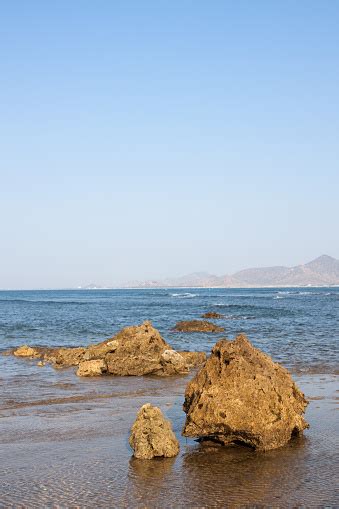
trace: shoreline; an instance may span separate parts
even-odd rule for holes
[[[212,289],[248,290],[263,289],[281,289],[279,288],[288,289],[288,288],[295,289],[326,289],[339,288],[339,285],[335,284],[330,286],[326,285],[311,286],[307,285],[267,286],[195,286],[182,286],[178,287],[176,286],[132,287],[120,287],[86,288],[32,288],[22,289],[18,288],[14,289],[8,289],[0,288],[0,292],[16,292],[57,291],[98,291],[121,290],[176,290],[185,289],[183,290]]]

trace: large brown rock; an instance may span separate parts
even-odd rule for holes
[[[194,320],[190,321],[180,321],[175,325],[174,330],[181,332],[208,332],[215,333],[224,331],[224,328],[216,325],[215,324],[205,320]]]
[[[134,457],[142,459],[151,459],[155,457],[173,457],[177,455],[179,451],[179,443],[172,430],[171,423],[165,419],[160,409],[148,403],[142,406],[132,427],[129,442],[134,452]]]
[[[308,425],[302,416],[308,403],[303,394],[293,381],[287,370],[272,361],[270,357],[253,347],[245,335],[240,335],[233,341],[222,340],[216,343],[208,360],[187,387],[185,394],[184,410],[187,415],[183,435],[189,437],[196,437],[202,440],[209,439],[225,444],[242,442],[260,450],[268,450],[282,446],[288,442],[294,434],[301,433]]]
[[[127,327],[113,337],[117,345],[115,351],[107,354],[106,359],[109,374],[124,376],[129,375],[136,376],[153,374],[163,376],[177,374],[184,374],[188,372],[189,368],[183,357],[169,346],[161,336],[158,330],[154,328],[150,322],[146,321],[142,325]]]

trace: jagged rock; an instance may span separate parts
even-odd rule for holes
[[[78,369],[76,373],[77,375],[82,377],[95,376],[99,376],[106,372],[107,370],[107,366],[105,361],[101,359],[97,359],[95,360],[86,360],[79,363],[79,365]]]
[[[38,350],[27,345],[22,345],[13,352],[14,356],[21,357],[27,357],[34,358],[39,357],[39,353]]]
[[[190,321],[180,321],[175,325],[174,330],[182,332],[208,332],[215,333],[224,331],[224,328],[218,326],[210,322],[201,320],[194,320]]]
[[[83,365],[78,371],[79,376],[95,376],[104,373],[121,376],[132,375],[139,376],[149,374],[164,376],[179,374],[187,374],[190,368],[205,361],[205,354],[198,352],[177,352],[171,348],[161,336],[158,330],[154,328],[151,322],[147,321],[138,326],[127,327],[111,338],[103,342],[86,347],[58,348],[44,348],[40,347],[32,348],[25,345],[14,351],[14,355],[41,359],[46,362],[51,362],[55,368]],[[103,360],[106,366],[99,369],[93,367],[102,365],[98,362],[91,365],[82,363]]]
[[[182,356],[173,350],[160,335],[159,331],[152,326],[151,322],[147,321],[139,326],[126,327],[114,337],[118,344],[114,352],[106,354],[106,359],[109,373],[115,375],[124,376],[128,375],[137,376],[151,374],[163,376],[177,374],[183,374],[187,373],[189,369]]]
[[[179,443],[175,435],[172,430],[171,423],[165,419],[160,409],[148,403],[142,406],[132,427],[129,442],[134,452],[134,457],[142,459],[151,459],[155,457],[173,457],[177,455],[179,451]]]
[[[184,410],[187,415],[183,432],[184,436],[217,441],[223,444],[243,442],[259,450],[268,450],[282,446],[288,442],[294,434],[301,433],[308,425],[302,416],[308,403],[303,394],[293,381],[287,370],[272,361],[270,357],[253,347],[245,335],[240,335],[233,341],[222,340],[216,343],[208,360],[187,387],[185,394]]]
[[[224,318],[224,315],[216,312],[207,312],[202,315],[202,318],[213,319],[219,319]]]

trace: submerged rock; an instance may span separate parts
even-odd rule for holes
[[[138,326],[126,327],[112,338],[100,343],[84,347],[62,348],[34,348],[24,345],[13,352],[15,356],[38,358],[52,363],[55,368],[74,366],[79,366],[77,372],[78,376],[95,376],[103,374],[122,376],[138,376],[151,374],[161,376],[166,376],[178,374],[187,374],[190,368],[205,361],[205,354],[197,352],[185,352],[181,353],[173,350],[160,335],[159,331],[152,326],[151,322],[147,321]]]
[[[215,333],[224,331],[224,328],[223,328],[205,320],[193,320],[191,321],[180,321],[175,325],[174,330],[182,332],[208,332]]]
[[[219,319],[224,318],[224,315],[216,312],[207,312],[202,315],[202,318],[213,319]]]
[[[282,446],[288,442],[294,434],[301,433],[308,425],[302,416],[308,403],[303,394],[293,381],[287,370],[272,361],[270,357],[253,347],[245,335],[240,335],[233,341],[222,340],[216,343],[208,360],[187,387],[185,394],[184,410],[187,415],[183,435],[189,437],[195,437],[201,440],[212,440],[225,444],[242,442],[259,450],[268,450]]]
[[[129,442],[134,452],[134,457],[142,459],[151,459],[155,457],[163,457],[168,458],[176,456],[179,451],[179,443],[172,429],[170,422],[165,419],[160,409],[148,403],[142,406],[139,411],[136,420],[132,427]]]

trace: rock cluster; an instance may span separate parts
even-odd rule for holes
[[[195,437],[201,440],[212,440],[225,444],[242,442],[260,450],[268,450],[280,447],[287,443],[294,434],[301,433],[308,425],[302,416],[308,403],[303,394],[293,381],[287,370],[272,361],[270,357],[253,347],[244,334],[239,336],[233,341],[222,340],[216,343],[208,360],[187,387],[185,394],[184,410],[187,414],[183,434],[187,437]]]
[[[224,315],[216,312],[207,312],[202,315],[202,318],[211,319],[219,319],[224,318]]]
[[[179,443],[172,430],[171,423],[165,419],[160,409],[148,403],[142,406],[132,427],[129,442],[134,452],[134,457],[141,459],[151,459],[155,457],[164,457],[168,458],[176,456],[179,451]]]
[[[180,321],[175,325],[174,330],[181,332],[204,332],[209,333],[207,332],[215,333],[224,331],[224,328],[223,328],[205,320],[193,320],[191,321]]]
[[[37,358],[52,363],[54,367],[61,367],[78,366],[77,375],[82,376],[97,376],[105,374],[121,376],[134,375],[134,376],[151,375],[165,376],[188,373],[191,368],[203,363],[206,359],[206,355],[201,352],[178,352],[169,346],[161,336],[158,330],[154,328],[151,322],[147,321],[139,326],[127,327],[111,338],[103,342],[86,347],[66,348],[45,348],[22,346],[14,351],[14,355],[22,357]]]

